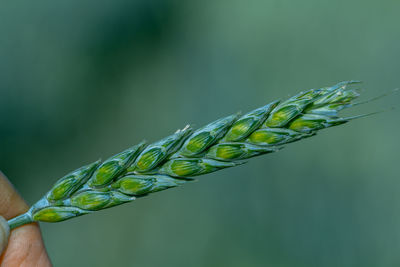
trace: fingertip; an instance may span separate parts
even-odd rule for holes
[[[13,186],[7,178],[0,172],[0,213],[4,218],[9,219],[25,212],[29,208],[25,202],[17,192]]]

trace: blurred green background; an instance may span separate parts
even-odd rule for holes
[[[89,162],[112,155],[144,139],[155,141],[190,123],[197,127],[239,110],[246,111],[306,89],[331,85],[341,80],[362,79],[364,100],[400,86],[400,1],[305,0],[301,1],[166,1],[133,0],[95,1],[45,1],[0,1],[0,167],[30,204],[42,196],[56,180],[68,172]],[[393,110],[321,132],[318,136],[288,146],[280,152],[252,160],[248,164],[201,177],[198,182],[155,194],[128,204],[58,224],[42,224],[43,235],[54,266],[366,266],[400,266],[400,246],[399,111]],[[353,115],[398,105],[400,96],[394,95],[352,110]]]

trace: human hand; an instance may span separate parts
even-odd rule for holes
[[[11,184],[4,175],[0,171],[0,265],[1,267],[5,266],[10,267],[16,266],[20,267],[27,266],[51,266],[51,264],[44,246],[40,231],[38,224],[35,223],[24,225],[13,230],[9,233],[7,222],[2,218],[9,219],[25,212],[28,208],[28,206],[15,190]]]

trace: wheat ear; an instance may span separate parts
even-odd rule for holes
[[[318,130],[345,123],[356,117],[345,118],[339,117],[338,112],[355,104],[353,100],[360,96],[354,89],[346,88],[357,81],[345,81],[330,87],[309,90],[298,94],[283,102],[276,101],[241,116],[237,114],[231,115],[211,123],[195,131],[188,126],[155,143],[147,145],[143,142],[124,151],[102,162],[100,160],[80,168],[68,174],[56,182],[49,192],[25,213],[8,221],[11,229],[27,223],[36,221],[49,222],[58,222],[134,200],[139,197],[155,192],[180,185],[191,180],[193,176],[201,175],[241,164],[249,158],[279,150],[283,145],[315,135]]]

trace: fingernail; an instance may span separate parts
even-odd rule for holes
[[[10,232],[9,226],[6,220],[1,216],[0,217],[0,254],[7,245],[8,241],[8,237]]]

